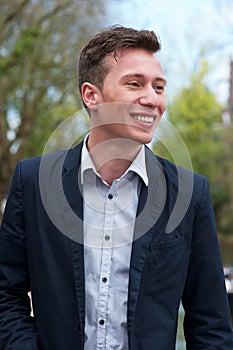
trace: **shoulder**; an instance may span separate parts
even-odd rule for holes
[[[78,165],[82,147],[82,142],[73,148],[65,150],[61,150],[49,153],[34,157],[22,160],[18,163],[16,169],[18,168],[22,177],[28,177],[37,176],[40,172],[44,172],[44,171],[48,172],[49,170],[58,171],[62,172],[65,166],[70,167]]]
[[[177,165],[166,159],[156,155],[150,150],[146,147],[146,153],[149,160],[153,157],[159,165],[165,177],[168,188],[169,188],[175,191],[182,190],[183,193],[192,191],[192,195],[200,198],[204,192],[209,192],[209,186],[208,181],[205,176],[202,175],[195,172],[191,169],[187,169],[181,166]]]
[[[181,166],[177,165],[166,159],[160,157],[156,155],[153,156],[157,159],[161,166],[164,172],[170,180],[174,179],[178,179],[178,176],[181,175],[185,178],[186,177],[193,176],[195,180],[198,184],[199,182],[201,183],[206,180],[205,176],[201,174],[195,172],[191,169],[188,169]]]

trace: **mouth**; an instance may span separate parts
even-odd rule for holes
[[[132,114],[131,112],[130,116],[134,119],[140,122],[142,122],[148,124],[152,124],[154,121],[156,117],[157,116],[151,116],[139,114]]]

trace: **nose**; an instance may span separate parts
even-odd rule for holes
[[[149,87],[145,89],[144,89],[142,94],[139,99],[139,103],[144,106],[146,106],[152,108],[159,107],[161,102],[161,96],[157,93],[153,87]]]

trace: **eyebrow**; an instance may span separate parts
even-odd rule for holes
[[[121,80],[129,79],[130,77],[130,79],[133,78],[137,78],[141,79],[145,77],[143,74],[137,73],[129,73],[131,74],[127,74],[122,77]],[[164,84],[165,86],[167,83],[167,82],[165,78],[161,77],[157,77],[153,80],[156,82],[160,82]]]

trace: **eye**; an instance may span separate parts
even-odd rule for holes
[[[140,86],[139,82],[135,81],[129,81],[127,84],[130,86],[135,87],[139,87]]]
[[[165,86],[163,85],[157,85],[153,88],[155,89],[157,93],[163,93],[165,89]]]

